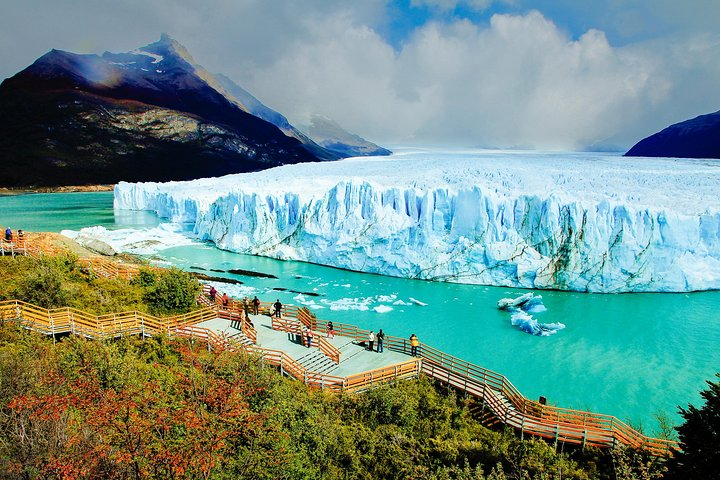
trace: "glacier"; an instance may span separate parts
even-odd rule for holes
[[[391,157],[352,158],[336,162],[287,165],[259,172],[181,182],[155,183],[119,183],[114,190],[115,209],[150,210],[174,223],[184,224],[195,238],[234,252],[315,263],[363,272],[426,280],[528,288],[610,293],[631,292],[680,292],[720,289],[720,161],[629,157],[590,153],[502,151],[460,151],[448,152],[401,148]]]

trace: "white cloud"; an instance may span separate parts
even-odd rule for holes
[[[653,131],[638,123],[647,111],[657,112],[658,105],[668,102],[678,79],[668,74],[675,60],[658,56],[652,48],[612,48],[601,31],[591,30],[574,41],[538,12],[520,16],[495,15],[487,28],[461,21],[449,24],[431,23],[418,30],[399,52],[395,52],[368,27],[353,27],[345,17],[326,18],[320,23],[307,22],[308,38],[289,49],[273,64],[246,73],[244,80],[248,88],[298,122],[315,110],[333,117],[348,128],[375,139],[387,141],[411,141],[427,143],[461,143],[467,145],[531,146],[549,148],[576,148],[608,142],[625,146]]]
[[[0,67],[10,76],[53,47],[84,53],[129,50],[155,40],[163,30],[187,46],[195,59],[210,71],[225,73],[295,123],[306,121],[310,113],[325,113],[347,128],[374,141],[571,148],[600,143],[627,146],[666,125],[720,108],[716,93],[720,78],[720,36],[713,30],[693,32],[690,24],[707,25],[707,19],[694,20],[678,14],[682,27],[671,37],[658,37],[651,41],[614,46],[601,30],[591,29],[574,38],[538,11],[517,15],[495,15],[488,24],[478,25],[465,20],[426,23],[394,49],[373,27],[387,21],[385,0],[368,0],[361,2],[254,0],[209,0],[201,4],[192,0],[128,0],[124,2],[75,2],[71,6],[37,0],[28,0],[4,6],[0,27]],[[450,8],[459,2],[451,0],[414,0],[438,8]],[[658,14],[667,19],[677,10],[664,0]],[[479,0],[474,6],[481,8],[494,0]]]

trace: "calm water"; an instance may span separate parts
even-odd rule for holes
[[[534,316],[541,322],[563,322],[567,327],[551,337],[535,337],[511,327],[509,315],[496,309],[497,299],[521,295],[526,291],[507,288],[423,282],[356,273],[299,262],[286,262],[225,252],[204,244],[163,249],[158,256],[185,269],[193,267],[227,270],[233,268],[274,274],[278,280],[208,272],[241,280],[245,283],[231,294],[258,294],[262,300],[282,299],[283,303],[313,302],[318,318],[350,323],[406,337],[415,332],[422,341],[446,352],[506,375],[521,392],[532,399],[544,394],[552,404],[616,415],[651,434],[656,430],[655,414],[663,413],[678,422],[677,406],[700,402],[699,392],[720,368],[720,316],[720,292],[684,294],[638,294],[604,295],[541,291],[547,311]],[[157,225],[158,219],[144,212],[112,212],[112,192],[73,194],[42,194],[0,198],[0,225],[37,231],[54,231],[100,225],[110,228],[139,228]],[[428,305],[412,304],[411,297]],[[317,294],[299,296],[297,291]]]

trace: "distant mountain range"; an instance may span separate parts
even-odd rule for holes
[[[667,157],[698,158],[720,158],[720,111],[713,113],[699,116],[695,118],[672,125],[640,141],[624,155],[628,156]]]
[[[226,77],[212,75],[194,61],[185,48],[166,34],[159,41],[128,53],[105,53],[101,55],[81,55],[54,49],[0,85],[0,186],[45,186],[114,183],[118,181],[159,181],[191,179],[258,170],[283,164],[336,159],[348,156],[341,150],[325,148],[295,128],[280,114],[268,108]]]
[[[325,148],[338,153],[344,156],[350,156],[391,155],[391,151],[381,147],[343,129],[338,123],[331,119],[321,115],[312,115],[310,125],[306,127],[301,127],[315,142]]]

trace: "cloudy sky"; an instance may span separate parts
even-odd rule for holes
[[[325,114],[352,131],[379,143],[475,147],[480,146],[574,149],[627,148],[641,138],[679,121],[720,110],[720,0],[703,0],[257,0],[0,0],[0,78],[9,77],[52,48],[88,53],[128,51],[157,40],[164,31],[186,46],[197,62],[212,72],[227,74],[269,106],[285,114],[295,124],[304,124],[312,113]]]

